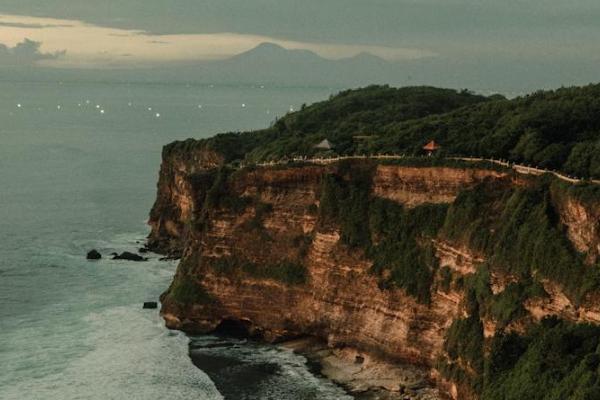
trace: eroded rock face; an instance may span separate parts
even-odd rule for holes
[[[179,256],[184,246],[185,239],[189,233],[187,223],[191,218],[194,211],[194,199],[200,197],[194,191],[192,176],[199,172],[218,167],[223,162],[222,157],[215,152],[201,148],[190,150],[181,149],[174,146],[174,148],[165,147],[157,187],[157,197],[154,205],[150,213],[149,225],[151,226],[151,232],[146,245],[151,250],[173,256]]]
[[[413,207],[425,203],[452,203],[460,191],[481,182],[485,179],[498,179],[507,177],[508,173],[491,170],[464,168],[434,167],[400,167],[392,165],[379,165],[374,176],[374,195]]]
[[[577,250],[586,255],[586,262],[591,265],[595,264],[600,258],[600,205],[593,205],[584,203],[583,201],[572,198],[568,198],[558,201],[561,220],[567,228],[567,233],[569,238]]]
[[[438,358],[444,355],[443,346],[446,332],[454,320],[465,316],[464,293],[453,287],[443,289],[441,272],[436,273],[432,286],[430,304],[421,303],[401,289],[380,289],[377,278],[369,272],[372,264],[361,249],[351,249],[340,242],[340,228],[321,221],[318,210],[322,178],[333,166],[309,166],[292,168],[244,170],[236,172],[230,188],[238,196],[252,197],[255,202],[239,213],[223,208],[214,210],[199,229],[189,221],[205,199],[194,187],[190,178],[198,169],[176,158],[163,161],[158,189],[159,195],[152,212],[150,242],[163,251],[183,253],[183,259],[175,278],[176,282],[188,281],[205,291],[203,300],[181,304],[169,291],[162,299],[162,312],[168,327],[196,332],[211,332],[224,320],[242,321],[251,334],[272,342],[308,334],[322,338],[331,346],[355,348],[393,360],[406,361],[428,367],[439,386],[456,398],[469,398],[471,391],[441,379],[434,367]],[[425,203],[450,203],[463,190],[487,179],[506,181],[507,177],[498,171],[443,168],[419,168],[379,165],[374,172],[372,194],[412,207]],[[219,273],[215,266],[230,257],[261,265],[273,265],[292,259],[305,265],[308,276],[304,284],[286,284],[273,279]],[[565,302],[559,288],[549,289],[549,298],[541,302],[524,305],[534,320],[555,314],[579,321],[599,322],[600,308],[589,301],[578,308]],[[433,244],[440,267],[448,267],[455,277],[473,274],[486,259],[463,245],[437,239]],[[593,254],[599,239],[594,215],[573,205],[562,216],[573,240],[580,242],[581,249]],[[514,277],[492,275],[493,294],[501,293]],[[485,337],[492,337],[496,330],[495,321],[484,321]],[[271,205],[257,222],[260,203]]]

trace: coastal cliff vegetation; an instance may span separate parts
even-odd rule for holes
[[[325,138],[334,144],[336,153],[343,155],[388,153],[412,155],[422,155],[422,146],[430,140],[434,140],[441,145],[440,155],[463,156],[504,159],[519,163],[557,170],[583,178],[600,178],[600,85],[590,85],[585,87],[563,88],[551,91],[540,91],[513,99],[507,99],[499,95],[486,97],[468,92],[426,87],[391,88],[386,86],[375,86],[341,92],[328,100],[304,107],[279,119],[269,128],[253,132],[225,133],[206,140],[174,143],[165,150],[203,146],[223,154],[227,161],[240,160],[255,162],[297,156],[311,156],[320,151],[313,146]]]

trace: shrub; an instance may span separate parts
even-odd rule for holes
[[[169,293],[172,299],[181,304],[207,303],[213,300],[212,296],[200,285],[193,282],[191,277],[187,276],[175,278],[169,290]]]
[[[272,264],[258,264],[240,257],[232,256],[214,258],[209,262],[214,272],[235,280],[241,279],[244,275],[259,279],[270,279],[291,285],[298,285],[306,283],[308,278],[308,273],[305,266],[299,262],[287,260]]]

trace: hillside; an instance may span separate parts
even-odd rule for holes
[[[554,91],[540,91],[527,96],[509,100],[500,96],[482,97],[470,93],[427,87],[412,87],[396,89],[385,86],[375,86],[342,92],[327,101],[316,103],[281,118],[270,128],[254,132],[222,134],[200,142],[188,142],[187,146],[206,146],[223,154],[227,160],[243,159],[254,162],[301,155],[315,155],[314,145],[327,137],[335,146],[335,151],[340,155],[387,153],[414,155],[422,155],[421,147],[432,138],[442,146],[441,156],[453,155],[500,158],[544,168],[559,170],[583,178],[600,178],[600,84],[584,87],[565,88]]]

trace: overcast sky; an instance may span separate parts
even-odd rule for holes
[[[530,64],[538,60],[544,64],[593,65],[600,60],[600,0],[590,0],[292,0],[0,0],[0,44],[0,63],[33,63],[57,66],[122,66],[222,58],[247,50],[264,41],[274,42],[289,48],[306,48],[328,58],[340,58],[367,51],[390,60],[408,60],[434,58],[443,61],[476,63],[480,60],[489,64],[497,60],[499,64],[521,63]],[[16,57],[12,48],[27,38],[42,44],[35,55]]]

